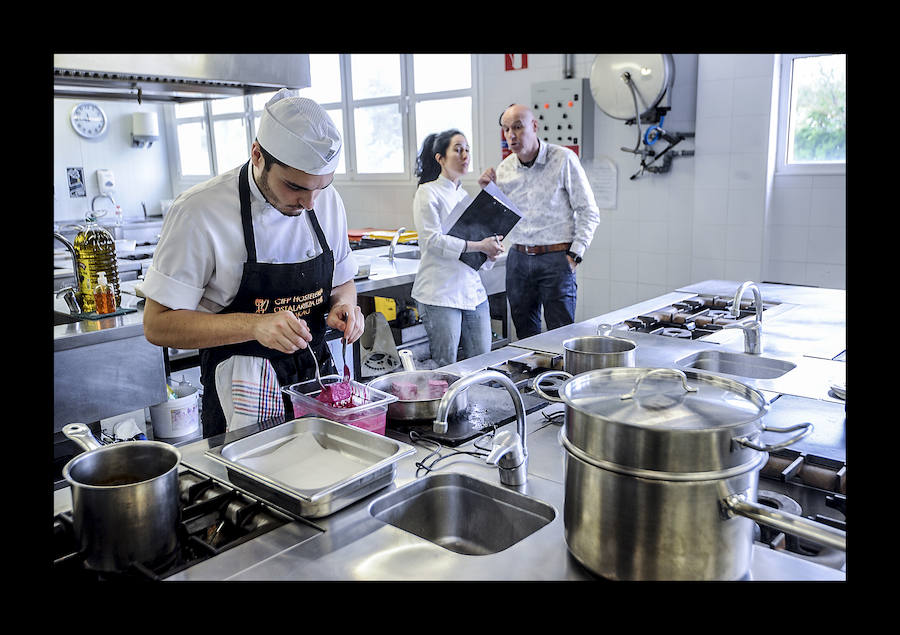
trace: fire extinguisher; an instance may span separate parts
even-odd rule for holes
[[[504,159],[512,153],[510,151],[502,129],[501,129],[500,133],[501,139],[501,145],[500,143],[501,151],[501,159]]]

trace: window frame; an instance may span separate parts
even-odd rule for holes
[[[804,163],[787,163],[787,157],[788,137],[791,112],[791,94],[793,82],[792,73],[793,61],[798,58],[827,56],[841,54],[842,53],[811,53],[781,54],[778,66],[779,73],[778,120],[776,150],[775,174],[781,176],[846,175],[846,157],[843,162],[821,163],[808,162]]]
[[[352,95],[351,54],[338,54],[341,73],[341,102],[320,103],[324,109],[340,108],[344,138],[343,148],[345,173],[335,174],[335,183],[416,183],[415,171],[418,150],[416,139],[416,104],[423,102],[464,97],[471,97],[472,137],[479,138],[479,123],[478,56],[469,53],[471,84],[468,88],[416,94],[414,83],[414,53],[400,53],[401,94],[396,96],[356,99]],[[170,169],[178,192],[220,174],[217,164],[214,127],[215,122],[225,119],[244,118],[248,153],[256,134],[255,116],[258,111],[253,111],[253,95],[244,95],[244,112],[213,115],[210,101],[203,102],[203,116],[176,119],[174,104],[166,104],[166,134],[173,150],[169,154]],[[404,171],[395,173],[360,173],[357,168],[357,151],[355,139],[355,108],[396,103],[401,117],[402,140],[404,151]],[[202,121],[206,127],[210,170],[210,175],[185,175],[181,173],[180,149],[177,136],[177,125],[192,120]]]

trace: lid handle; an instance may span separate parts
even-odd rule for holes
[[[685,373],[677,369],[661,368],[654,369],[640,376],[635,383],[633,390],[629,393],[621,396],[622,400],[633,398],[637,392],[642,381],[651,375],[663,373],[676,373],[681,379],[682,385],[686,392],[697,392],[698,388],[687,385],[687,379]]]

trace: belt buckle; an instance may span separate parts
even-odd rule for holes
[[[539,252],[537,248],[537,246],[531,245],[524,245],[526,255],[537,255]]]

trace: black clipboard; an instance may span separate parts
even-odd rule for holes
[[[521,218],[520,214],[514,204],[503,195],[494,183],[490,184],[482,190],[454,220],[457,210],[447,220],[453,223],[446,234],[467,240],[479,241],[487,236],[496,235],[506,236]],[[480,252],[467,252],[460,255],[460,260],[477,271],[487,259],[487,255]]]

